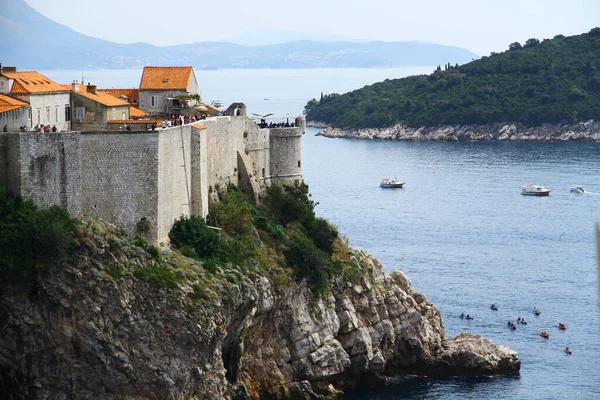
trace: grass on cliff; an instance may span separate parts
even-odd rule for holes
[[[316,293],[325,293],[332,277],[343,273],[343,257],[338,255],[348,251],[340,239],[336,228],[323,219],[316,217],[314,210],[316,204],[310,197],[307,185],[302,183],[291,186],[270,186],[259,206],[234,186],[230,186],[219,202],[211,205],[211,209],[206,221],[199,217],[183,217],[175,223],[169,235],[172,245],[186,255],[200,261],[213,273],[219,272],[224,265],[235,266],[242,274],[261,274],[269,277],[276,288],[286,287],[293,278],[299,282],[305,280]]]

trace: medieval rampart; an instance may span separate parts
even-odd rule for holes
[[[115,132],[53,133],[49,134],[27,133],[0,134],[0,184],[13,193],[29,198],[42,207],[57,204],[66,208],[74,215],[94,215],[121,226],[130,233],[140,235],[152,242],[166,242],[173,222],[182,216],[196,215],[207,216],[210,201],[229,184],[239,185],[255,197],[270,184],[289,184],[302,179],[300,160],[301,156],[301,137],[304,132],[304,120],[297,120],[295,128],[260,129],[244,116],[226,116],[206,119],[202,123],[144,132]]]

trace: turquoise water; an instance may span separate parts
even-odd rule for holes
[[[353,246],[364,249],[380,259],[387,270],[400,269],[408,274],[416,290],[424,293],[442,312],[448,337],[466,331],[486,336],[519,352],[522,362],[519,376],[470,379],[447,379],[405,378],[380,389],[372,389],[347,395],[347,399],[600,399],[600,341],[594,224],[600,217],[600,143],[486,143],[357,141],[315,137],[316,130],[309,129],[303,140],[303,168],[305,178],[318,205],[317,213],[335,223]],[[195,71],[204,101],[220,100],[227,103],[244,100],[250,113],[300,114],[307,101],[324,93],[349,91],[377,81],[433,71],[432,67],[402,69],[225,70],[219,71]],[[102,87],[137,87],[142,70],[118,71],[84,71],[85,80]],[[553,191],[547,199],[521,196],[519,187],[528,183],[541,183]],[[63,84],[81,78],[81,71],[44,71],[47,76]],[[387,175],[407,181],[405,188],[393,190],[379,189],[378,182]],[[509,332],[506,322],[523,316],[530,324]],[[578,195],[568,192],[572,184],[582,184],[593,193]],[[461,312],[469,313],[476,318],[468,322],[458,318]],[[537,336],[540,328],[551,333],[548,341]],[[567,324],[567,332],[557,330],[557,319]],[[566,356],[561,350],[566,346],[573,348],[573,356]],[[533,305],[543,310],[538,318],[531,312]],[[496,302],[500,309],[493,313],[488,306]]]

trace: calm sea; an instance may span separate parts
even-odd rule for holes
[[[347,394],[346,399],[600,399],[600,341],[594,224],[600,217],[600,143],[439,143],[360,141],[316,137],[316,129],[309,129],[303,140],[303,166],[305,178],[318,205],[317,213],[337,225],[353,246],[364,249],[380,259],[387,270],[400,269],[407,273],[416,289],[425,294],[442,311],[448,337],[466,331],[483,335],[518,352],[522,361],[521,374],[515,377],[493,377],[473,379],[443,379],[403,378],[383,388]],[[401,69],[226,70],[195,71],[205,101],[220,100],[226,103],[244,100],[251,113],[300,114],[305,103],[322,92],[344,92],[386,79],[433,71],[432,67]],[[84,71],[84,80],[102,87],[134,87],[140,84],[141,70]],[[528,183],[541,183],[553,191],[547,199],[521,196],[519,187]],[[62,83],[81,80],[81,71],[44,71],[47,76]],[[377,187],[381,177],[395,177],[407,182],[404,189],[387,190]],[[506,328],[506,322],[523,316],[529,323],[512,332]],[[591,192],[581,195],[570,193],[569,187],[574,184],[583,184]],[[551,333],[548,341],[537,336],[540,328]],[[475,316],[473,321],[460,320],[461,311]],[[567,323],[567,331],[558,331],[557,320]],[[536,318],[531,311],[535,305],[543,312]],[[568,357],[562,350],[570,346],[574,353]],[[488,307],[495,302],[500,310],[494,313]]]

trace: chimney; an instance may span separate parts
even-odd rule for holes
[[[90,85],[88,82],[87,89],[88,93],[95,94],[96,94],[97,85]]]
[[[72,83],[72,88],[73,92],[79,92],[79,84],[77,80],[74,80]]]
[[[0,68],[0,72],[17,72],[17,67],[15,66],[3,66]]]

